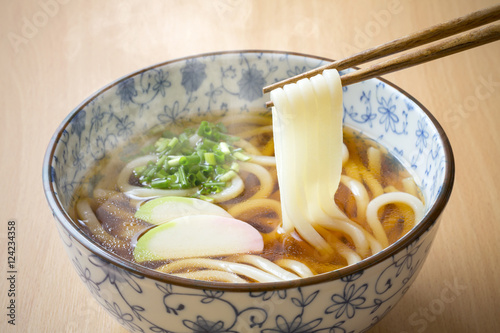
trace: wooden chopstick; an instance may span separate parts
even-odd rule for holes
[[[342,85],[345,86],[390,73],[437,59],[492,42],[500,40],[500,22],[465,33],[463,33],[453,38],[438,42],[422,49],[407,53],[385,61],[376,64],[367,68],[358,70],[341,76]]]
[[[308,78],[321,73],[326,69],[336,68],[340,70],[404,51],[473,29],[500,19],[500,4],[445,22],[378,46],[361,52],[341,60],[333,62],[315,69],[262,88],[264,93],[285,85],[296,82],[304,78]],[[347,85],[416,65],[485,44],[499,39],[498,25],[481,29],[454,37],[449,40],[381,63],[364,70],[360,70],[361,74],[351,73],[341,77],[342,85]],[[269,102],[265,105],[271,106],[273,102]],[[388,66],[387,71],[384,66]],[[375,72],[372,76],[371,71]]]

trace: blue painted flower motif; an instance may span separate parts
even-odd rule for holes
[[[171,124],[176,124],[180,114],[181,113],[179,109],[179,102],[175,101],[172,107],[170,107],[167,105],[164,106],[164,108],[163,112],[158,115],[157,118],[162,124],[173,123]]]
[[[377,116],[376,114],[372,113],[372,110],[370,102],[371,96],[371,91],[368,91],[368,95],[364,90],[360,98],[360,100],[366,105],[365,110],[365,114],[361,114],[361,119],[365,122],[369,123],[371,128],[372,126],[372,120],[374,120]]]
[[[170,314],[171,313],[173,313],[175,315],[179,315],[179,312],[184,310],[185,308],[184,304],[179,304],[175,307],[169,306],[166,301],[168,296],[168,294],[165,294],[164,298],[163,296],[163,303],[165,307],[165,311]]]
[[[321,323],[322,319],[318,318],[306,323],[302,323],[302,316],[298,315],[289,323],[283,315],[278,315],[275,320],[276,325],[274,328],[266,329],[262,330],[262,333],[270,333],[274,332],[279,333],[303,333],[314,332],[314,329]]]
[[[125,270],[121,269],[113,264],[103,259],[96,255],[90,255],[87,260],[93,265],[100,268],[106,275],[105,280],[109,280],[110,283],[114,285],[125,282],[127,284],[134,290],[138,293],[142,293],[142,290],[140,286],[134,279],[144,279],[144,277]]]
[[[351,274],[341,278],[341,280],[347,283],[355,281],[360,278],[363,274],[363,272],[359,272],[357,273]],[[361,135],[361,132],[356,132],[357,135]]]
[[[413,111],[414,111],[414,103],[408,99],[405,99],[405,103],[408,110],[408,112]]]
[[[221,299],[225,292],[221,291],[204,290],[205,297],[201,299],[201,303],[207,304],[217,299]]]
[[[396,105],[392,104],[392,97],[386,100],[383,96],[380,101],[380,105],[378,108],[379,113],[381,113],[380,124],[385,124],[385,130],[387,133],[390,129],[392,132],[396,132],[396,125],[399,121],[399,117],[395,114],[396,109]]]
[[[118,124],[117,122],[116,127],[118,130],[118,136],[126,137],[126,138],[130,137],[133,133],[132,128],[134,127],[135,123],[134,121],[129,121],[128,116],[127,114],[125,117],[121,118],[118,119]]]
[[[188,94],[198,90],[198,89],[206,78],[207,76],[205,72],[206,65],[202,63],[195,59],[185,61],[186,65],[182,68],[181,67],[182,79],[181,84],[185,89]]]
[[[286,289],[282,289],[284,290],[267,291],[261,292],[250,292],[250,296],[256,298],[262,297],[263,302],[264,301],[267,301],[271,299],[272,297],[276,295],[278,298],[282,299],[286,299],[287,295]]]
[[[242,78],[238,81],[239,91],[239,97],[243,99],[248,101],[252,101],[259,98],[263,96],[262,88],[266,85],[266,81],[263,76],[263,72],[257,69],[256,65],[254,63],[248,70],[242,69]]]
[[[394,153],[400,156],[403,156],[404,155],[404,151],[403,149],[399,149],[396,147],[394,147]]]
[[[235,78],[237,74],[236,75],[236,70],[232,65],[227,68],[225,68],[221,67],[221,77],[224,78],[234,79]]]
[[[183,323],[187,328],[191,329],[191,332],[195,333],[235,333],[237,332],[224,328],[224,322],[220,321],[215,322],[208,321],[201,316],[197,316],[196,321],[184,320]]]
[[[370,313],[371,314],[372,314],[377,311],[380,307],[380,306],[384,304],[384,301],[380,299],[377,298],[373,300],[373,308]]]
[[[107,147],[112,149],[112,148],[116,147],[118,143],[117,141],[118,141],[116,137],[113,133],[109,133],[107,129],[105,133],[105,136],[100,135],[99,134],[95,140],[95,150],[91,152],[91,153],[95,160],[100,160],[106,156],[106,153]]]
[[[219,107],[220,109],[223,113],[224,116],[229,110],[228,105],[227,103],[221,103],[220,107]]]
[[[108,303],[110,302],[105,301],[106,305],[105,307],[108,312],[109,313],[123,326],[132,331],[137,332],[144,332],[142,328],[141,328],[132,321],[134,321],[134,317],[129,313],[124,313],[120,308],[117,303],[113,302],[113,304]]]
[[[301,298],[297,297],[292,297],[291,300],[294,305],[301,308],[305,308],[306,307],[312,303],[319,293],[319,289],[309,295],[305,297],[303,293],[301,288],[298,288],[299,293]]]
[[[418,251],[421,245],[421,244],[415,246],[415,243],[412,243],[411,245],[406,248],[405,247],[406,254],[395,263],[395,266],[398,267],[397,274],[396,272],[396,277],[399,276],[404,268],[411,270],[413,265],[413,257]]]
[[[287,70],[287,75],[291,77],[294,76],[301,74],[307,71],[307,70],[306,66],[296,66],[293,68],[291,68]]]
[[[119,83],[118,84],[116,94],[121,97],[120,98],[121,102],[121,106],[123,109],[123,106],[130,104],[128,103],[133,103],[133,98],[137,96],[137,91],[135,88],[135,83],[134,78],[130,78],[126,80]]]
[[[272,61],[266,60],[266,64],[268,68],[268,72],[271,73],[275,72],[277,71],[279,67],[271,62]]]
[[[60,142],[65,145],[66,148],[69,140],[69,138],[70,136],[67,130],[65,128],[62,132],[61,136],[59,140],[59,142]]]
[[[90,271],[87,267],[83,268],[80,262],[74,258],[73,261],[74,266],[76,269],[77,273],[82,281],[87,287],[91,293],[97,295],[100,290],[100,289],[99,285],[92,280]]]
[[[164,284],[156,283],[156,287],[166,295],[171,295],[173,292],[173,288],[171,284]]]
[[[166,88],[168,88],[171,86],[171,82],[167,80],[169,73],[167,72],[166,74],[160,69],[156,74],[154,77],[155,83],[152,88],[154,92],[160,93],[164,98],[166,95]]]
[[[330,328],[328,332],[331,333],[346,333],[346,331],[342,326],[345,322],[346,321],[341,321],[335,324],[331,327]]]
[[[424,117],[423,117],[418,120],[417,126],[418,124],[418,128],[415,133],[417,138],[417,140],[415,145],[421,152],[426,146],[427,148],[427,139],[429,138],[429,134],[426,128],[427,128],[427,124]]]
[[[346,285],[344,289],[343,295],[335,294],[330,298],[334,304],[328,307],[324,312],[328,314],[331,313],[335,313],[335,318],[339,318],[345,313],[349,319],[350,318],[354,317],[356,309],[362,305],[363,305],[366,299],[363,295],[369,285],[365,284],[358,288],[355,287],[355,283],[350,285]]]
[[[416,243],[411,243],[408,248],[405,248],[406,253],[401,258],[397,259],[393,258],[394,262],[384,269],[384,270],[379,276],[375,285],[375,290],[378,295],[394,294],[394,292],[398,292],[409,280],[414,274],[421,263],[420,259],[416,261],[412,258],[417,254],[422,243],[416,245]],[[375,300],[375,305],[380,306],[379,301]]]
[[[92,113],[93,115],[91,121],[91,125],[95,127],[95,131],[99,131],[99,130],[102,126],[102,122],[104,118],[105,114],[101,111],[101,107],[99,106],[95,108],[92,108]]]
[[[82,170],[86,168],[86,166],[84,160],[84,156],[83,152],[79,149],[78,145],[75,145],[74,149],[72,149],[73,165],[74,166],[78,169],[76,170]]]
[[[68,179],[66,174],[64,174],[58,179],[60,182],[59,187],[66,196],[67,196],[74,192],[73,191],[76,184]]]
[[[205,92],[205,96],[209,97],[209,103],[217,103],[217,96],[218,96],[222,95],[223,92],[221,88],[219,87],[215,87],[211,82],[209,91],[206,94]]]
[[[356,105],[356,110],[352,104],[349,108],[343,105],[344,112],[343,121],[345,122],[347,116],[355,122],[361,124],[368,123],[371,128],[373,126],[372,122],[378,115],[372,112],[371,97],[371,90],[367,92],[364,89],[359,99],[364,105],[365,109],[364,113],[360,114],[357,110],[363,107],[360,105]]]
[[[71,122],[71,131],[70,129],[71,134],[75,134],[76,133],[78,137],[81,137],[82,132],[85,130],[86,110],[82,110],[75,116]]]
[[[362,102],[366,104],[368,104],[370,102],[371,98],[371,90],[367,91],[369,92],[367,94],[366,91],[363,90],[361,95],[359,99]]]
[[[171,331],[169,331],[160,327],[156,326],[153,326],[149,328],[152,332],[157,333],[171,333]]]

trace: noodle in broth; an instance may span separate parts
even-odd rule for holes
[[[424,216],[423,198],[412,177],[397,159],[374,141],[351,129],[342,127],[342,92],[339,74],[334,70],[326,70],[323,74],[271,91],[271,98],[276,106],[272,109],[273,116],[245,115],[224,117],[220,123],[211,123],[203,119],[202,123],[170,128],[162,134],[151,134],[116,152],[107,164],[88,177],[103,177],[88,196],[89,189],[81,189],[81,198],[76,204],[76,216],[90,237],[107,249],[127,259],[158,271],[192,279],[238,283],[253,282],[274,282],[309,277],[357,263],[389,246],[411,230]]]
[[[394,243],[411,229],[423,214],[422,196],[411,176],[394,156],[390,155],[385,148],[352,129],[344,127],[344,144],[341,181],[335,196],[335,202],[348,219],[344,230],[333,230],[320,225],[316,227],[323,238],[336,250],[328,254],[320,253],[296,232],[286,233],[281,229],[282,214],[280,202],[280,193],[273,153],[273,137],[269,127],[272,121],[270,117],[260,116],[237,116],[224,120],[229,133],[237,134],[241,139],[236,145],[242,145],[252,158],[246,162],[241,162],[240,176],[244,189],[233,198],[225,198],[216,203],[234,217],[250,224],[262,234],[264,241],[264,248],[261,254],[237,254],[224,257],[150,261],[140,263],[145,266],[163,272],[190,278],[214,281],[237,282],[270,282],[310,276],[335,270],[360,261],[383,249],[380,239],[386,237],[388,245]],[[133,216],[138,209],[145,201],[162,194],[153,189],[140,188],[133,180],[131,175],[134,164],[151,158],[150,154],[127,163],[121,160],[129,158],[129,148],[124,147],[100,169],[89,176],[101,175],[101,181],[97,183],[90,196],[84,196],[88,189],[81,189],[81,198],[76,205],[77,217],[89,236],[108,250],[134,262],[133,250],[138,236],[155,226]],[[152,139],[138,138],[132,146],[139,147]],[[372,228],[374,224],[379,224],[384,234],[381,238]],[[175,195],[193,195],[193,190],[175,193]],[[128,174],[125,187],[120,181],[124,173]],[[359,243],[369,250],[360,251]]]

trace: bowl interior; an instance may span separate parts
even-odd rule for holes
[[[324,64],[329,60],[306,55],[269,52],[243,51],[202,55],[173,61],[150,67],[124,77],[98,91],[69,114],[57,131],[49,145],[44,167],[44,186],[53,210],[60,208],[69,212],[76,197],[76,189],[81,185],[88,170],[96,163],[105,158],[115,147],[156,126],[194,120],[207,116],[222,116],[253,112],[270,115],[270,111],[264,107],[269,97],[262,94],[262,87],[285,78],[296,75]],[[434,118],[413,98],[385,81],[374,79],[343,88],[344,102],[344,124],[378,141],[403,162],[414,176],[424,195],[428,211],[435,206],[445,185],[451,190],[449,168],[453,162],[448,141]],[[86,182],[90,189],[100,179],[98,175]],[[444,208],[445,199],[440,209]]]

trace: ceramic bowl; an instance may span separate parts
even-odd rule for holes
[[[106,251],[86,236],[71,219],[69,213],[76,198],[75,189],[80,186],[89,167],[103,159],[117,145],[157,124],[168,124],[207,115],[221,117],[231,114],[269,113],[264,104],[270,97],[262,94],[262,87],[324,64],[330,60],[313,56],[269,51],[239,51],[199,55],[166,62],[130,74],[99,90],[70,113],[56,131],[48,146],[43,167],[43,183],[46,196],[71,263],[89,291],[101,306],[124,327],[132,332],[361,332],[373,326],[392,309],[414,281],[424,262],[438,228],[439,219],[451,193],[454,176],[454,164],[451,147],[445,134],[436,120],[419,102],[397,87],[384,80],[373,79],[343,88],[344,102],[344,123],[384,145],[411,170],[426,199],[426,215],[418,225],[401,239],[381,252],[353,266],[310,278],[278,283],[236,284],[195,281],[165,275],[130,262]],[[92,188],[92,179],[87,185]]]

